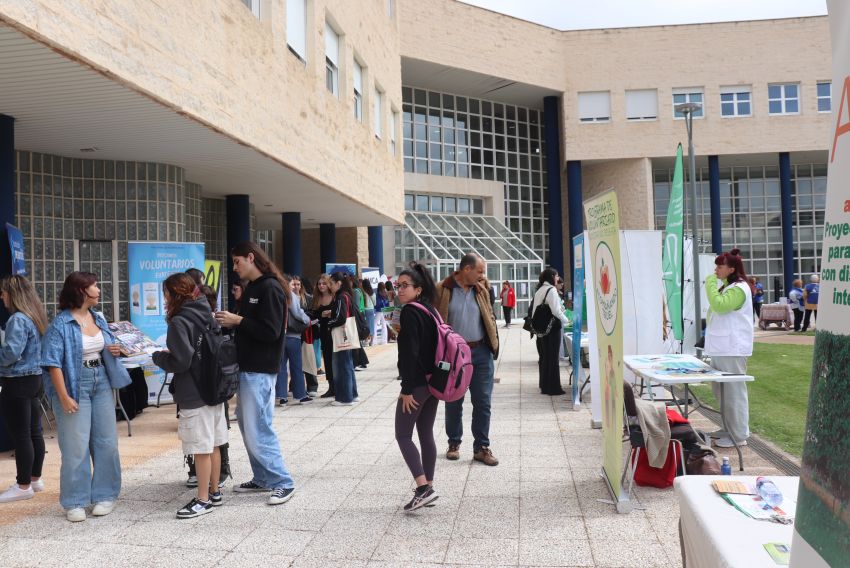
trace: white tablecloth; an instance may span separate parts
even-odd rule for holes
[[[765,543],[781,543],[791,545],[794,525],[786,525],[749,518],[725,501],[710,485],[714,479],[734,479],[749,484],[755,484],[755,477],[747,476],[724,477],[708,476],[686,476],[676,478],[674,488],[679,501],[682,536],[682,548],[685,554],[686,568],[777,568],[775,563],[764,548]],[[780,507],[787,509],[788,501],[796,502],[799,477],[769,476],[782,492],[784,500]]]

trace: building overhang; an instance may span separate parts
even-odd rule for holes
[[[334,223],[340,226],[394,225],[400,222],[298,171],[297,164],[287,164],[134,86],[80,59],[0,21],[0,113],[15,118],[15,149],[79,158],[167,163],[184,168],[187,180],[201,185],[204,197],[223,197],[230,194],[247,194],[254,204],[258,228],[280,228],[282,212],[301,212],[303,227],[316,226],[320,223]]]

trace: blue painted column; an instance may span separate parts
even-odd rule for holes
[[[226,241],[227,245],[226,256],[226,263],[228,279],[229,282],[233,274],[233,266],[230,252],[235,245],[250,240],[250,203],[249,196],[245,195],[228,195],[226,198]],[[228,305],[231,309],[235,309],[235,301],[230,290],[228,290]]]
[[[331,223],[319,224],[320,236],[320,270],[324,273],[326,263],[336,263],[336,231],[335,224]]]
[[[546,148],[547,202],[547,208],[549,239],[549,265],[558,270],[559,274],[564,275],[563,235],[561,205],[561,161],[560,142],[561,134],[559,114],[560,99],[556,96],[544,97],[544,132]]]
[[[383,226],[370,226],[368,229],[368,242],[369,262],[370,266],[379,268],[381,274],[384,274],[383,243]]]
[[[720,192],[719,158],[716,154],[708,156],[709,174],[710,204],[712,239],[712,247],[715,254],[718,255],[722,253],[721,215]]]
[[[302,276],[302,269],[301,234],[301,217],[299,212],[284,212],[282,216],[283,248],[283,271],[288,274]]]
[[[16,178],[14,132],[14,117],[0,114],[0,277],[11,275],[12,261],[11,252],[6,229],[6,222],[16,226]],[[10,315],[0,301],[0,324],[4,324]]]
[[[572,246],[572,238],[582,233],[584,228],[583,216],[582,169],[581,161],[571,160],[566,164],[568,195],[568,208],[569,224],[570,246],[570,277],[571,279],[575,265],[575,253]]]
[[[793,198],[791,190],[791,171],[790,154],[782,151],[779,155],[779,168],[781,197],[783,258],[784,289],[782,294],[775,291],[777,295],[787,295],[795,276],[795,263],[793,225]]]

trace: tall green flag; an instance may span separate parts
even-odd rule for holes
[[[684,336],[682,313],[683,240],[683,218],[684,210],[683,187],[683,152],[681,142],[677,150],[665,231],[662,261],[663,279],[665,287],[668,311],[672,324],[674,339],[681,341]]]

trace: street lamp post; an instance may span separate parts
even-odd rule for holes
[[[692,229],[692,245],[694,288],[694,312],[695,340],[699,340],[701,333],[701,282],[699,266],[697,198],[695,158],[692,133],[692,122],[694,112],[701,110],[703,106],[699,103],[687,102],[674,105],[674,110],[684,115],[688,137],[688,153],[689,157],[691,205],[690,209]]]

